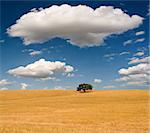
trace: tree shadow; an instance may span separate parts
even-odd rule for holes
[[[88,90],[88,91],[83,92],[85,91],[79,91],[79,93],[92,93],[93,91],[92,90]]]

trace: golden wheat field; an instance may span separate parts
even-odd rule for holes
[[[77,92],[72,90],[17,90],[9,91],[0,91],[0,133],[148,133],[149,121],[149,110],[148,106],[149,92],[148,90],[103,90],[95,91],[84,93]]]

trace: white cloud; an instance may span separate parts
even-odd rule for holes
[[[145,47],[138,47],[137,50],[140,51],[146,51],[148,49]]]
[[[94,79],[94,82],[97,83],[101,83],[103,81],[100,79]]]
[[[103,87],[105,89],[112,89],[116,87],[113,85],[108,85]]]
[[[21,84],[21,90],[26,90],[29,85],[25,83],[21,83],[20,86]]]
[[[123,45],[125,46],[132,43],[132,40],[128,40],[124,42]]]
[[[144,54],[144,52],[138,52],[133,55],[137,56],[143,56]]]
[[[35,50],[32,49],[23,49],[22,52],[31,52]]]
[[[42,51],[35,51],[35,50],[29,53],[31,56],[34,56],[42,54]]]
[[[142,74],[140,73],[145,74],[150,74],[150,64],[142,63],[135,66],[129,67],[127,69],[123,68],[119,70],[119,74],[124,75],[137,74]]]
[[[124,76],[118,79],[115,80],[118,81],[133,81],[133,80],[137,81],[141,81],[141,79],[144,79],[142,78],[147,79],[148,79],[148,75],[143,73],[138,73],[140,74],[129,74],[126,76]]]
[[[25,49],[21,51],[24,52],[28,52],[30,54],[28,55],[34,56],[39,55],[43,53],[43,51],[46,51],[46,49],[39,50],[29,49]]]
[[[0,86],[3,86],[12,84],[12,82],[10,82],[6,79],[2,79],[1,81],[0,79]]]
[[[141,35],[145,33],[144,31],[140,31],[135,33],[136,36]]]
[[[56,62],[46,61],[45,59],[41,59],[37,61],[26,66],[20,66],[16,68],[9,70],[8,73],[14,76],[26,77],[42,79],[53,78],[55,78],[53,77],[57,75],[55,74],[64,73],[69,73],[73,71],[75,69],[72,66],[68,65],[67,66],[65,62],[55,61]]]
[[[69,73],[68,72],[67,77],[74,77],[75,76],[74,73]]]
[[[8,90],[8,88],[4,87],[2,88],[0,88],[0,90]]]
[[[149,80],[150,80],[148,75],[146,74],[141,73],[139,74],[131,74],[130,76],[130,74],[117,79],[114,81],[122,82],[126,82],[126,85],[129,85],[142,86],[150,84]]]
[[[148,8],[147,16],[150,16],[150,5]]]
[[[122,9],[111,7],[113,6],[102,6],[94,10],[94,9],[85,5],[72,6],[65,4],[60,6],[54,5],[48,8],[42,9],[43,8],[37,9],[35,9],[25,14],[18,19],[15,24],[8,28],[7,31],[8,34],[13,37],[18,37],[23,38],[25,46],[34,43],[43,43],[53,38],[58,37],[65,39],[66,39],[72,44],[81,47],[85,47],[98,46],[102,44],[104,40],[105,39],[109,36],[113,34],[120,34],[134,28],[138,27],[143,22],[143,18],[137,15],[134,15],[130,16],[126,13],[121,10]]]
[[[130,53],[130,52],[123,51],[125,52],[121,52],[119,55],[131,54]]]
[[[66,90],[64,87],[60,86],[56,86],[55,85],[54,90]]]
[[[132,64],[145,63],[150,63],[150,56],[146,57],[145,57],[141,59],[137,58],[132,58],[130,62],[128,62],[128,64]]]
[[[0,40],[0,44],[4,43],[6,41],[4,40]]]
[[[106,58],[113,57],[117,54],[115,53],[111,53],[109,54],[105,54],[104,57]]]
[[[45,78],[40,78],[39,80],[45,81],[48,80],[56,81],[59,80],[55,77],[49,77]]]
[[[115,53],[109,53],[111,54],[106,54],[105,53],[104,58],[107,58],[107,61],[110,61],[114,59],[114,56],[118,55]]]
[[[48,87],[44,87],[43,90],[48,90]]]
[[[146,39],[145,38],[141,38],[139,39],[138,39],[134,42],[137,43],[142,42]]]
[[[126,68],[127,69],[123,68],[118,71],[118,73],[122,76],[114,81],[123,82],[127,83],[126,84],[126,85],[143,86],[148,86],[149,83],[150,85],[149,73],[150,75],[150,64],[147,62],[143,63],[139,62],[140,64]]]

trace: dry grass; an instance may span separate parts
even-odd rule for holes
[[[88,93],[80,93],[75,91],[69,90],[54,90],[16,90],[14,91],[1,91],[0,94],[0,133],[148,133],[148,113],[149,115],[148,101],[149,95],[148,97],[149,90],[113,90],[95,91]]]

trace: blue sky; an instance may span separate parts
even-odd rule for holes
[[[136,77],[143,75],[142,76],[146,77],[146,72],[141,73],[139,68],[140,73],[136,73],[128,72],[128,74],[124,74],[124,71],[119,73],[119,70],[123,69],[129,70],[129,67],[133,67],[138,69],[138,65],[146,64],[146,69],[148,64],[145,60],[149,57],[149,49],[148,45],[149,41],[149,5],[148,1],[113,1],[109,2],[103,1],[66,1],[62,2],[58,1],[20,1],[22,2],[14,1],[1,1],[1,30],[0,53],[1,51],[0,60],[1,58],[0,64],[1,67],[0,72],[0,87],[3,89],[18,89],[22,88],[33,89],[38,89],[49,88],[47,89],[58,88],[75,89],[79,83],[91,83],[95,89],[148,89],[147,77],[143,82]],[[103,42],[99,41],[98,46],[91,43],[83,47],[77,43],[74,45],[65,38],[61,37],[55,37],[46,41],[41,43],[40,41],[32,44],[26,45],[23,41],[22,37],[13,37],[16,30],[12,31],[9,35],[7,32],[7,28],[9,28],[16,23],[16,20],[20,19],[21,16],[30,12],[30,10],[34,8],[38,8],[42,7],[42,10],[51,6],[56,5],[60,6],[63,4],[67,4],[71,6],[85,5],[94,9],[98,8],[101,6],[112,6],[115,8],[119,8],[127,14],[131,16],[135,14],[143,18],[142,23],[134,28],[130,28],[126,31],[124,31],[120,34],[111,34],[106,37]],[[38,77],[34,78],[30,75],[26,76],[21,76],[13,72],[9,73],[8,71],[19,67],[20,66],[26,67],[28,65],[40,60],[41,59],[45,59],[45,61],[55,62],[56,61],[64,62],[68,65],[73,67],[73,71],[69,72],[62,71],[56,75],[52,75],[53,79],[44,80]],[[127,80],[120,80],[121,77],[127,78]],[[78,28],[77,22],[74,26]],[[89,19],[87,23],[93,21]],[[68,25],[68,29],[70,29],[70,25]],[[110,23],[109,20],[105,23]],[[71,39],[74,37],[72,34]],[[57,27],[60,26],[58,23]],[[62,17],[62,21],[64,20]]]

